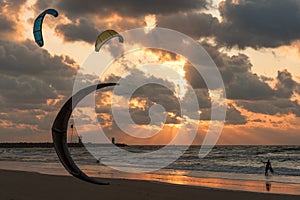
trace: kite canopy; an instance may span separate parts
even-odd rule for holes
[[[96,90],[110,86],[114,86],[118,84],[114,83],[103,83],[101,84],[93,85],[85,88],[79,91],[68,100],[63,106],[57,115],[54,121],[52,128],[52,136],[55,149],[58,156],[61,162],[65,168],[69,173],[75,177],[88,182],[96,184],[104,185],[108,185],[109,183],[100,182],[88,176],[78,168],[71,157],[70,153],[68,149],[67,140],[67,134],[68,122],[70,117],[73,110],[80,101],[85,97]]]
[[[111,39],[115,37],[119,37],[119,42],[123,43],[124,40],[122,36],[117,32],[113,30],[106,30],[104,31],[98,35],[95,45],[95,51],[98,52],[99,52],[100,48],[102,47],[104,43]]]
[[[48,9],[44,11],[35,19],[34,23],[33,32],[36,44],[37,43],[41,48],[44,44],[42,32],[42,28],[43,20],[46,14],[49,14],[55,17],[59,16],[58,15],[58,12],[54,9]]]

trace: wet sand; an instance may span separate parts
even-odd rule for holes
[[[286,195],[262,193],[249,192],[228,190],[216,189],[202,187],[170,184],[151,181],[130,180],[120,179],[101,179],[104,181],[110,182],[110,185],[104,186],[95,185],[78,180],[70,176],[65,176],[47,175],[29,172],[16,171],[0,170],[0,199],[3,200],[33,200],[37,199],[50,200],[71,199],[71,200],[94,199],[118,199],[132,200],[151,199],[163,200],[168,199],[172,200],[193,199],[203,199],[218,200],[222,199],[251,200],[262,200],[266,199],[271,200],[295,200],[300,198],[300,195]]]

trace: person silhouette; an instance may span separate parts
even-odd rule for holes
[[[274,172],[272,168],[270,160],[269,161],[269,158],[267,162],[263,162],[265,165],[266,163],[265,170],[265,176],[268,176],[268,170],[269,172],[269,169],[272,174]]]

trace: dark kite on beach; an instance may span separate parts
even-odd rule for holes
[[[85,88],[79,91],[70,98],[68,100],[63,106],[57,115],[53,124],[52,129],[52,136],[55,149],[58,156],[61,162],[65,168],[69,173],[75,177],[88,182],[96,184],[104,185],[108,185],[110,183],[99,182],[99,181],[88,176],[78,168],[71,157],[70,153],[68,149],[67,140],[67,134],[68,122],[70,117],[73,110],[80,101],[85,97],[94,91],[103,88],[110,86],[114,86],[118,84],[115,83],[103,83],[101,84],[93,85]]]

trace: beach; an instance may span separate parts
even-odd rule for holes
[[[297,162],[299,155],[299,147],[293,146],[275,146],[267,147],[255,146],[215,147],[209,155],[204,159],[199,159],[197,155],[197,150],[193,148],[188,150],[181,158],[165,168],[147,173],[129,173],[112,168],[115,167],[127,167],[126,163],[119,163],[119,157],[114,154],[111,155],[112,149],[106,146],[104,147],[97,147],[98,152],[103,152],[103,157],[112,159],[111,167],[98,162],[85,151],[81,148],[71,148],[70,150],[75,161],[83,172],[92,177],[101,179],[105,179],[113,184],[107,187],[105,186],[99,187],[109,188],[105,192],[114,194],[114,187],[118,187],[117,191],[130,191],[130,196],[141,190],[135,191],[134,187],[139,188],[142,182],[142,185],[147,184],[143,190],[147,191],[159,186],[165,189],[163,193],[171,194],[169,190],[177,192],[178,188],[183,191],[178,196],[182,195],[186,193],[182,188],[197,188],[196,191],[204,189],[204,192],[196,192],[198,196],[206,193],[206,190],[209,195],[214,191],[225,191],[236,194],[242,192],[242,194],[265,194],[277,196],[278,195],[296,195],[300,196],[300,183],[299,168]],[[13,189],[17,188],[34,193],[33,186],[27,186],[36,183],[48,188],[55,187],[60,185],[60,179],[64,180],[66,178],[75,183],[77,180],[70,176],[59,161],[53,148],[33,148],[0,148],[0,170],[11,170],[18,171],[19,178],[11,173],[12,178],[4,174],[0,177],[4,181],[1,194],[9,194],[10,189],[3,189],[6,187]],[[267,156],[271,156],[275,170],[275,174],[271,176],[264,176],[264,165],[258,161],[265,160]],[[79,186],[73,186],[70,188],[69,183],[64,183],[60,186],[70,192],[78,192],[76,188],[81,188],[84,182],[78,181]],[[138,146],[138,151],[143,152],[157,147],[149,147]],[[157,161],[162,160],[157,157],[156,162],[148,162],[147,165],[151,169],[156,166]],[[49,186],[46,184],[50,175],[52,177],[50,182],[55,182],[54,186]],[[31,173],[40,178],[21,178]],[[135,170],[143,166],[137,165],[129,165]],[[159,189],[149,193],[162,195]],[[16,183],[26,185],[26,189],[21,186],[15,187]],[[122,186],[116,186],[115,183],[119,184],[127,182]],[[126,183],[134,188],[125,188]],[[172,152],[166,152],[165,157]],[[290,161],[281,162],[281,161],[290,159]],[[87,185],[94,187],[91,183]],[[11,181],[9,185],[7,180]],[[31,182],[27,184],[27,180]]]
[[[6,170],[0,170],[0,176],[1,180],[0,185],[1,190],[0,195],[0,200],[12,200],[21,199],[25,200],[40,199],[48,200],[69,198],[73,200],[90,199],[94,198],[98,199],[128,199],[132,200],[137,199],[174,199],[194,199],[198,198],[205,199],[244,199],[244,200],[251,199],[272,199],[277,200],[299,199],[299,196],[289,195],[269,194],[249,192],[224,190],[200,187],[179,185],[162,183],[150,181],[131,180],[119,179],[101,179],[110,182],[111,185],[103,186],[86,183],[69,176],[60,176],[40,174],[31,172],[12,171]]]
[[[25,200],[33,200],[38,199],[49,200],[70,199],[74,200],[91,199],[126,199],[130,200],[141,199],[154,199],[158,200],[169,199],[175,200],[188,199],[208,199],[215,200],[224,199],[251,200],[255,199],[282,200],[288,200],[299,199],[299,196],[295,195],[286,195],[262,193],[239,191],[216,189],[201,187],[163,183],[152,181],[117,179],[100,179],[108,182],[111,184],[106,186],[96,185],[84,182],[70,176],[66,176],[48,175],[31,172],[0,170],[0,200],[16,200],[20,199]]]

